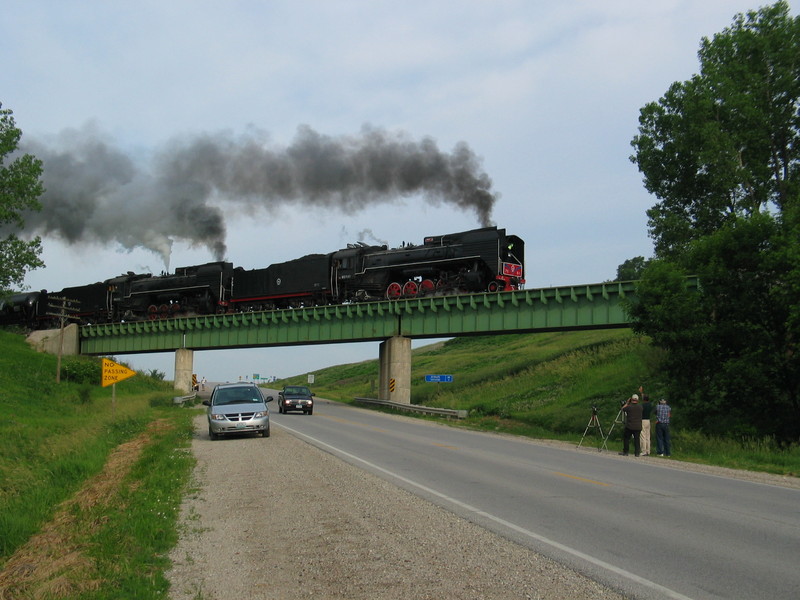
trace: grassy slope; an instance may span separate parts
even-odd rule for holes
[[[606,433],[618,414],[620,402],[642,387],[654,400],[662,395],[663,377],[659,371],[660,351],[628,329],[457,338],[413,351],[411,395],[414,404],[469,410],[469,419],[457,425],[543,438],[579,442],[589,422],[593,405],[597,406],[601,425]],[[712,439],[687,429],[681,419],[680,399],[669,399],[673,409],[673,456],[683,460],[792,475],[800,474],[800,448],[780,449],[770,440],[730,440]],[[378,397],[378,360],[324,368],[315,373],[314,391],[322,397],[349,402],[355,397]],[[425,383],[425,374],[453,374],[453,383]],[[609,442],[609,449],[620,447],[622,428],[617,424]],[[584,443],[595,445],[599,442],[597,430],[591,428]],[[307,374],[287,379],[285,383],[305,383]]]
[[[163,554],[176,538],[175,523],[182,493],[191,471],[190,456],[181,454],[178,461],[172,453],[190,443],[192,411],[177,409],[172,403],[172,384],[140,375],[117,384],[115,406],[111,402],[111,388],[100,387],[98,359],[72,358],[86,371],[96,370],[96,383],[55,382],[56,357],[32,351],[21,336],[0,330],[0,404],[4,417],[0,422],[0,598],[8,586],[25,587],[25,593],[50,597],[84,597],[75,591],[91,581],[93,598],[118,597],[119,586],[129,587],[133,597],[160,597],[166,589]],[[143,453],[128,475],[120,471],[101,473],[115,450],[140,437]],[[53,567],[40,577],[38,571],[26,572],[25,582],[15,575],[12,560],[23,560],[39,566],[53,559],[34,558],[52,554],[63,554],[63,568]],[[79,491],[88,498],[83,509],[71,504]],[[103,496],[91,491],[104,489],[103,485],[113,485]],[[119,481],[108,482],[109,477],[120,477]],[[58,526],[57,534],[46,528]],[[162,520],[153,524],[153,514]],[[76,564],[67,563],[74,556]],[[58,548],[46,547],[55,542]]]
[[[641,385],[657,395],[657,352],[644,340],[635,336],[628,330],[600,330],[593,331],[471,337],[459,338],[413,351],[411,392],[413,403],[448,408],[469,409],[472,424],[505,423],[506,427],[531,430],[542,436],[568,436],[577,430],[581,435],[591,415],[591,405],[600,407],[601,423],[613,421],[621,399],[629,397]],[[315,373],[315,391],[322,396],[349,402],[355,396],[376,397],[378,364],[377,360],[328,368]],[[453,383],[426,383],[425,374],[453,374]],[[306,375],[286,380],[293,382],[305,381]]]

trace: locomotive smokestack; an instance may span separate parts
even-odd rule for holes
[[[25,216],[28,232],[55,235],[70,243],[117,243],[128,249],[143,247],[160,254],[168,266],[172,241],[180,240],[209,249],[217,261],[225,258],[226,211],[270,212],[286,205],[321,206],[351,213],[377,203],[389,203],[398,198],[418,195],[433,203],[448,203],[474,213],[481,225],[489,225],[496,196],[478,158],[465,143],[460,143],[449,153],[440,151],[432,138],[415,140],[403,134],[365,126],[357,136],[324,136],[306,126],[300,127],[291,145],[277,148],[259,131],[236,138],[228,134],[206,135],[173,140],[156,154],[151,168],[105,139],[90,125],[81,130],[65,131],[52,141],[25,142],[23,150],[41,158],[44,164],[43,211]]]

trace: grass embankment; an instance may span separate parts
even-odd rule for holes
[[[469,410],[469,418],[453,425],[548,439],[556,439],[578,443],[587,427],[593,406],[597,407],[601,426],[606,434],[618,415],[621,400],[630,397],[641,384],[655,402],[665,387],[659,368],[661,353],[644,338],[636,336],[629,330],[589,331],[458,338],[412,351],[411,402],[422,405]],[[669,398],[673,411],[672,433],[673,459],[794,476],[800,475],[800,447],[780,448],[770,439],[735,440],[712,438],[691,430],[691,424],[682,420],[680,399]],[[320,396],[348,403],[356,397],[378,397],[378,360],[326,368],[315,373],[314,391]],[[621,449],[622,426],[616,424],[608,443],[611,450]],[[453,374],[453,383],[425,383],[425,374]],[[600,432],[591,427],[583,444],[598,446]],[[305,383],[306,374],[277,383]],[[653,454],[655,450],[655,436],[653,432]]]
[[[163,574],[168,565],[167,552],[176,543],[179,506],[194,463],[189,451],[192,411],[173,406],[171,385],[140,374],[117,384],[115,407],[111,402],[111,387],[101,388],[99,359],[67,357],[64,361],[61,383],[55,384],[56,357],[31,351],[21,336],[0,330],[0,403],[4,416],[0,423],[0,598],[164,598],[169,587]]]

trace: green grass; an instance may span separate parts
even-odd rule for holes
[[[189,450],[194,410],[173,406],[171,384],[141,374],[117,384],[115,407],[111,403],[111,388],[100,388],[97,358],[70,358],[60,384],[55,382],[56,357],[33,352],[20,336],[0,330],[0,404],[5,418],[0,421],[0,598],[14,585],[18,597],[73,598],[99,600],[128,598],[161,599],[168,597],[168,553],[177,540],[180,501],[186,492],[194,462]],[[598,406],[602,426],[609,428],[623,400],[642,385],[656,398],[662,385],[658,369],[660,353],[628,330],[601,331],[462,338],[414,350],[412,368],[412,399],[415,403],[468,410],[467,420],[448,422],[454,426],[578,442],[590,418],[592,406]],[[796,476],[800,471],[800,448],[780,448],[772,439],[717,439],[694,432],[681,422],[679,401],[674,401],[673,459]],[[374,360],[316,371],[314,390],[319,396],[348,402],[358,396],[378,396],[378,362]],[[22,582],[10,572],[20,557],[23,565],[50,565],[50,571]],[[453,383],[425,383],[424,374],[453,374]],[[126,469],[103,470],[121,456],[132,457]],[[306,373],[275,384],[307,382]],[[619,445],[619,426],[608,447]],[[585,443],[596,445],[599,440],[586,438]]]
[[[5,418],[0,421],[0,596],[8,583],[5,567],[21,556],[30,555],[34,564],[54,562],[46,545],[52,543],[65,566],[41,577],[32,575],[29,582],[13,581],[14,586],[22,586],[22,597],[111,598],[165,598],[167,586],[163,573],[166,566],[166,553],[176,540],[177,513],[192,467],[192,458],[186,449],[190,443],[192,411],[173,406],[171,384],[140,375],[116,384],[116,401],[112,407],[112,387],[100,387],[99,360],[86,357],[64,359],[61,383],[56,383],[56,357],[31,351],[21,336],[0,330],[0,404]],[[101,484],[119,473],[104,474],[102,470],[117,448],[140,441],[141,452],[104,497]],[[97,491],[97,498],[83,505],[75,499]],[[96,383],[85,380],[96,376]]]
[[[468,410],[469,417],[462,421],[451,421],[450,425],[540,438],[579,442],[591,417],[592,405],[597,407],[601,425],[606,433],[617,416],[621,400],[627,398],[642,385],[655,400],[665,387],[659,368],[662,355],[647,339],[636,336],[628,329],[458,338],[412,351],[411,403],[437,407]],[[673,410],[672,438],[673,459],[794,476],[800,475],[800,447],[781,448],[772,440],[710,438],[690,429],[682,420],[679,399],[670,399]],[[314,392],[322,397],[351,403],[354,397],[378,397],[379,361],[372,361],[332,367],[315,372]],[[453,374],[453,383],[425,383],[425,374]],[[608,443],[610,450],[621,447],[621,427],[617,424]],[[274,384],[304,383],[308,375],[302,374]],[[597,430],[590,430],[584,443],[598,445]]]

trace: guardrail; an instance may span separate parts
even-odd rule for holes
[[[376,399],[355,397],[354,399],[355,403],[383,406],[406,411],[462,419],[468,418],[468,410],[461,410],[429,407],[418,405],[394,402]]]
[[[177,405],[179,404],[182,405],[190,401],[194,401],[198,395],[194,392],[193,394],[184,396],[177,396],[173,397],[173,403]]]

